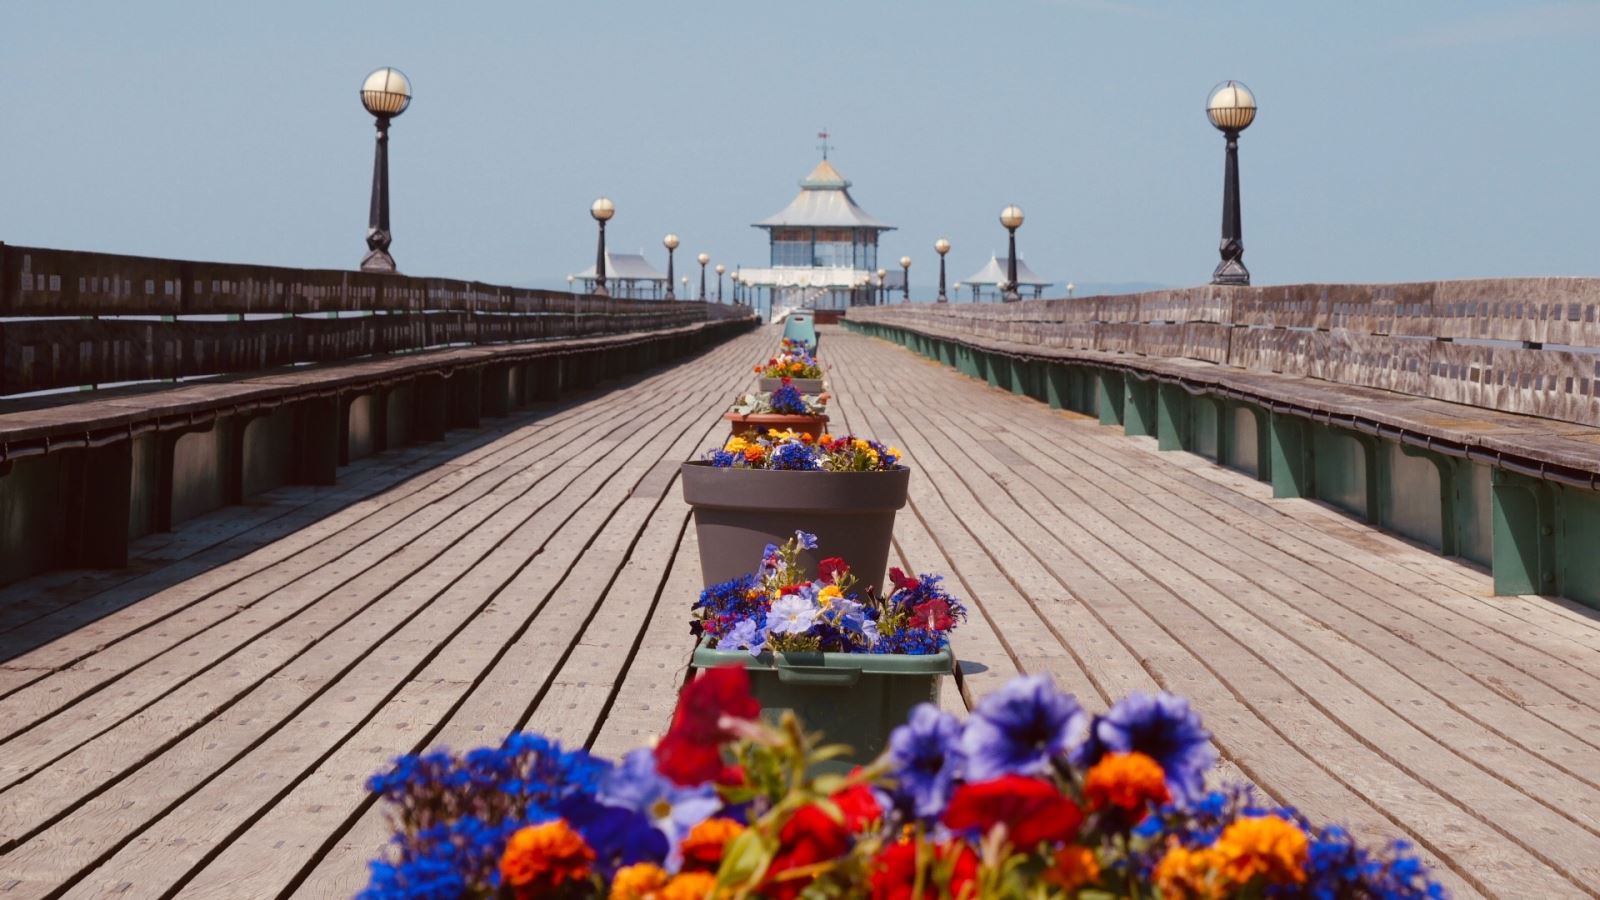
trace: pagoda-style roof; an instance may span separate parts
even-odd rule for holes
[[[642,254],[626,254],[612,253],[609,249],[606,253],[606,276],[608,280],[666,281],[666,275],[652,266]],[[576,278],[582,280],[595,280],[596,276],[595,266],[591,265],[582,272],[575,273]]]
[[[880,231],[894,230],[894,226],[884,223],[868,214],[855,203],[848,190],[851,184],[824,158],[800,184],[802,190],[783,211],[753,224],[759,228],[791,227],[814,228],[862,228]]]
[[[961,281],[966,285],[997,285],[1008,280],[1009,264],[1009,257],[999,257],[992,255],[990,261],[976,273]],[[1019,258],[1017,262],[1017,278],[1018,286],[1031,286],[1046,287],[1054,283],[1037,275]]]

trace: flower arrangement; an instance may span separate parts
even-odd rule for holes
[[[704,589],[693,609],[691,631],[717,649],[746,649],[753,657],[765,652],[823,652],[924,655],[936,653],[948,645],[948,635],[966,616],[965,607],[942,588],[940,575],[909,577],[897,567],[889,572],[895,589],[885,598],[876,597],[869,589],[863,597],[854,592],[858,580],[842,557],[822,558],[816,579],[807,579],[799,563],[800,551],[817,549],[816,536],[800,531],[780,546],[768,545],[756,572]]]
[[[1092,717],[1044,676],[1020,677],[984,699],[964,722],[928,703],[915,708],[880,760],[846,774],[815,774],[815,764],[837,754],[788,714],[778,725],[762,723],[743,667],[711,669],[685,686],[668,731],[653,749],[637,749],[615,764],[524,734],[460,757],[437,753],[402,758],[370,783],[390,804],[396,827],[392,853],[374,863],[364,898],[610,898],[614,900],[688,900],[692,898],[1060,898],[1439,898],[1447,896],[1404,842],[1369,850],[1340,828],[1317,826],[1293,810],[1261,805],[1249,791],[1205,792],[1202,780],[1216,759],[1207,732],[1186,701],[1171,695],[1133,695]]]
[[[763,363],[753,366],[753,371],[764,377],[819,378],[823,376],[823,371],[808,346],[788,338],[784,338],[780,352]]]
[[[786,377],[777,389],[766,393],[757,392],[745,394],[730,408],[730,412],[742,415],[763,414],[804,415],[820,415],[826,413],[826,404],[819,395],[803,395]]]
[[[765,436],[750,434],[732,436],[720,449],[708,451],[706,458],[714,467],[837,472],[858,472],[898,470],[901,453],[897,448],[871,440],[848,435],[839,437],[823,434],[813,439],[810,435],[788,430],[769,429]]]

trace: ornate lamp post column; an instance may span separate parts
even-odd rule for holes
[[[1213,273],[1212,284],[1249,285],[1251,276],[1243,263],[1242,220],[1240,207],[1237,144],[1239,134],[1253,122],[1258,108],[1253,93],[1242,83],[1230,80],[1214,87],[1208,99],[1207,115],[1211,123],[1226,137],[1226,154],[1222,230],[1220,248],[1221,261]]]
[[[597,258],[595,267],[596,277],[594,295],[604,297],[609,296],[606,284],[605,231],[606,223],[614,216],[615,208],[613,202],[605,197],[600,197],[591,205],[591,214],[598,224]]]
[[[408,108],[412,95],[408,78],[396,68],[384,67],[371,72],[364,81],[361,90],[362,102],[367,111],[375,117],[377,133],[368,229],[366,239],[369,250],[359,266],[364,271],[394,273],[397,267],[388,250],[391,244],[387,143],[389,122]]]
[[[946,291],[946,281],[945,258],[951,247],[950,242],[944,238],[940,238],[935,243],[934,247],[939,257],[939,286],[937,298],[937,302],[948,302]],[[956,290],[959,291],[959,284]]]
[[[886,299],[887,289],[887,270],[883,268],[876,269],[878,288],[878,296],[876,302],[880,304],[884,303]]]
[[[717,299],[717,303],[723,303],[723,277],[726,271],[725,265],[719,263],[715,267],[715,271],[718,276]]]
[[[663,239],[663,244],[668,251],[668,264],[665,300],[676,300],[674,290],[674,253],[679,244],[679,237],[674,233],[669,233]]]
[[[1007,281],[1002,297],[1003,302],[1015,302],[1021,299],[1016,287],[1018,279],[1017,270],[1016,230],[1023,224],[1024,218],[1023,210],[1015,204],[1005,207],[1000,216],[1000,222],[1009,232],[1009,251]]]
[[[902,256],[900,260],[900,264],[903,270],[903,300],[909,303],[909,271],[912,261],[909,256]]]
[[[698,255],[697,260],[701,268],[699,298],[700,302],[705,302],[707,298],[706,285],[706,268],[710,260],[709,254],[703,252]]]

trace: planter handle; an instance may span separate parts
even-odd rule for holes
[[[856,668],[833,668],[822,666],[799,666],[779,664],[777,670],[780,682],[790,684],[849,687],[856,684],[861,674],[861,670]]]

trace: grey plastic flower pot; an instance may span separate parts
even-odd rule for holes
[[[948,648],[929,655],[842,653],[763,653],[753,658],[747,650],[720,650],[709,647],[709,639],[703,639],[694,654],[692,664],[697,670],[730,664],[745,665],[751,677],[753,694],[761,706],[762,719],[775,725],[786,711],[793,711],[808,731],[825,733],[827,743],[849,744],[853,752],[840,761],[844,768],[873,761],[886,749],[891,731],[908,719],[912,709],[921,702],[938,703],[942,682],[952,670],[952,653]]]
[[[705,461],[684,462],[680,471],[684,500],[693,507],[703,578],[706,587],[755,571],[767,544],[781,544],[799,530],[817,535],[818,550],[801,552],[800,566],[813,577],[822,558],[841,557],[850,564],[862,591],[869,587],[880,593],[886,572],[896,512],[906,504],[910,470],[904,467],[885,472],[831,472],[717,468]]]
[[[791,378],[792,385],[804,395],[816,395],[823,392],[823,378]],[[782,386],[782,378],[759,377],[758,382],[758,391],[769,393]]]

